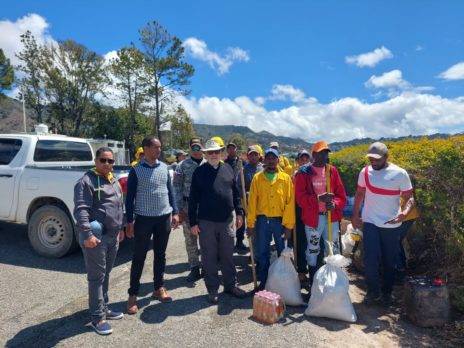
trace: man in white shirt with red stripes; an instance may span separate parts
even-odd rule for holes
[[[412,193],[412,185],[408,173],[402,168],[388,161],[388,150],[386,145],[380,142],[376,142],[370,145],[367,156],[371,164],[362,169],[358,178],[358,185],[355,198],[352,221],[354,228],[363,228],[363,238],[365,277],[367,285],[367,293],[363,303],[369,304],[380,303],[386,307],[390,307],[392,300],[392,294],[399,245],[400,229],[403,220],[414,204]],[[380,281],[380,268],[381,262],[383,271],[382,285]],[[401,210],[400,197],[407,202]],[[360,217],[360,208],[363,202],[362,216]]]

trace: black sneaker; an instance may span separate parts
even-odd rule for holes
[[[393,298],[392,294],[383,294],[380,301],[381,305],[385,308],[390,308],[392,306],[393,302]]]
[[[373,294],[367,293],[362,302],[364,305],[368,305],[369,306],[379,304],[382,298],[380,294]]]
[[[235,287],[229,289],[225,289],[224,292],[236,298],[242,299],[247,297],[247,293],[239,287],[235,286]]]
[[[192,282],[194,282],[202,278],[202,273],[201,275],[200,267],[198,266],[194,267],[193,267],[187,277],[187,281]]]
[[[209,293],[208,296],[208,302],[215,305],[216,304],[218,304],[218,293]]]
[[[91,326],[98,334],[103,335],[108,335],[112,333],[113,331],[111,327],[108,322],[104,321],[100,321],[98,322],[91,322]]]
[[[125,315],[121,312],[119,312],[108,310],[106,312],[106,319],[109,320],[119,320],[123,318],[124,316]]]

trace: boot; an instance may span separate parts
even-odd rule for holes
[[[192,268],[188,276],[187,277],[187,281],[190,282],[194,282],[202,278],[202,275],[200,271],[200,267],[198,266],[196,266]]]

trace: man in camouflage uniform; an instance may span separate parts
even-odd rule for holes
[[[201,142],[199,138],[192,138],[190,141],[190,156],[178,164],[174,176],[173,182],[177,206],[178,206],[183,227],[183,231],[185,239],[185,243],[190,267],[191,271],[187,278],[188,281],[193,282],[201,278],[200,265],[200,254],[198,246],[198,236],[191,234],[188,219],[188,200],[193,173],[198,166],[206,162],[203,158],[202,147]]]

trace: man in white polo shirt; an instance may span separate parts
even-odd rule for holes
[[[352,221],[354,227],[363,229],[364,262],[367,287],[367,294],[364,300],[365,304],[381,303],[386,307],[391,305],[392,298],[391,294],[395,276],[395,271],[399,245],[400,227],[405,217],[411,209],[414,203],[412,196],[412,187],[408,172],[394,164],[388,162],[388,150],[385,144],[376,141],[369,148],[367,156],[371,164],[362,169],[358,178],[358,186],[355,197]],[[380,265],[381,261],[383,270],[382,285],[380,281]],[[400,196],[406,203],[402,210],[400,204]],[[359,212],[364,200],[364,204],[361,219]]]

